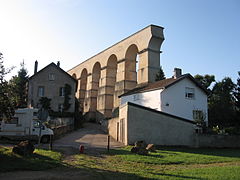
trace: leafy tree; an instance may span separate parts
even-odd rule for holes
[[[235,124],[235,116],[236,118],[234,99],[233,92],[234,94],[235,85],[231,79],[232,78],[226,77],[220,82],[215,83],[212,90],[212,94],[209,99],[209,123],[212,125],[231,126]]]
[[[162,68],[162,66],[160,66],[160,69],[158,73],[156,74],[155,81],[159,81],[165,79],[166,79],[164,72]]]
[[[239,76],[237,80],[237,84],[236,85],[234,94],[235,102],[236,113],[238,125],[240,125],[240,70],[238,73]]]
[[[27,107],[27,87],[26,87],[28,79],[27,70],[25,67],[24,61],[20,64],[21,66],[21,67],[19,71],[17,76],[13,76],[11,80],[9,81],[9,85],[10,85],[13,92],[12,101],[15,102],[17,108],[22,108]]]
[[[212,83],[215,82],[215,76],[213,75],[209,75],[207,74],[203,76],[198,74],[193,77],[200,82],[201,85],[202,83],[202,87],[203,85],[206,89],[211,90],[209,88]]]
[[[5,118],[7,119],[11,118],[14,112],[14,106],[11,101],[9,97],[11,97],[10,90],[9,86],[6,80],[4,79],[6,74],[7,74],[11,71],[13,67],[9,69],[6,69],[4,66],[3,61],[4,63],[2,53],[0,53],[0,118],[6,117]]]
[[[65,84],[64,91],[64,95],[65,93],[64,98],[64,104],[63,102],[64,111],[66,111],[70,108],[71,104],[69,103],[70,99],[69,95],[71,95],[71,86],[69,84]]]
[[[42,97],[39,99],[39,104],[42,106],[40,107],[46,110],[51,110],[51,99],[46,97]]]

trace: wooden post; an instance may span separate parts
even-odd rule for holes
[[[39,134],[38,143],[38,147],[40,147],[41,141],[41,137],[42,125],[42,121],[40,119],[39,124]]]
[[[108,152],[110,149],[110,135],[107,136],[108,141],[107,148]]]

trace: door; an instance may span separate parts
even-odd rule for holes
[[[119,122],[117,122],[117,141],[119,141]]]
[[[120,142],[123,142],[124,144],[125,137],[124,139],[125,135],[124,137],[125,133],[124,123],[124,119],[120,119]]]

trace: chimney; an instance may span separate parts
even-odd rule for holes
[[[60,61],[57,61],[57,66],[60,67]]]
[[[37,72],[38,66],[38,61],[36,59],[34,69],[34,74],[38,73]]]
[[[174,68],[174,77],[173,75],[174,79],[175,79],[179,78],[182,74],[182,70],[179,68]]]

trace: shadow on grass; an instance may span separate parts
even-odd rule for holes
[[[56,167],[64,167],[64,166],[60,161],[53,159],[49,157],[34,153],[33,155],[24,157],[17,155],[11,152],[9,149],[0,147],[1,148],[0,157],[0,172],[12,171],[21,170],[43,170]]]
[[[90,167],[82,165],[77,167],[69,164],[62,161],[58,161],[49,157],[43,155],[37,154],[33,154],[32,156],[24,157],[19,156],[12,153],[7,149],[1,149],[0,156],[0,180],[2,176],[3,177],[5,172],[14,172],[10,175],[15,176],[15,171],[26,171],[26,177],[29,171],[43,171],[46,177],[50,175],[55,176],[56,174],[56,179],[60,177],[62,178],[66,177],[65,175],[66,171],[74,177],[78,177],[82,175],[90,179],[110,180],[113,179],[127,179],[131,180],[138,179],[147,179],[151,180],[153,178],[145,178],[138,175],[129,173],[114,171],[95,168]],[[46,174],[44,170],[48,170],[51,168],[53,169]],[[11,176],[9,177],[11,180]]]
[[[91,168],[88,167],[84,168],[80,168],[78,169],[87,170],[91,176],[89,179],[107,180],[113,180],[111,179],[118,180],[125,180],[123,179],[132,180],[139,180],[143,179],[152,180],[156,180],[156,178],[144,177],[140,176],[136,174],[134,174],[123,172],[114,171],[98,169],[96,168]]]
[[[224,148],[196,148],[178,147],[158,147],[158,150],[168,151],[175,152],[180,152],[189,153],[205,155],[217,156],[224,157],[236,158],[240,158],[240,149]],[[160,153],[165,153],[169,154],[169,152],[162,152]]]
[[[160,173],[151,173],[155,175],[166,176],[176,178],[190,179],[201,180],[207,180],[204,178],[190,176],[176,175],[172,174]]]

